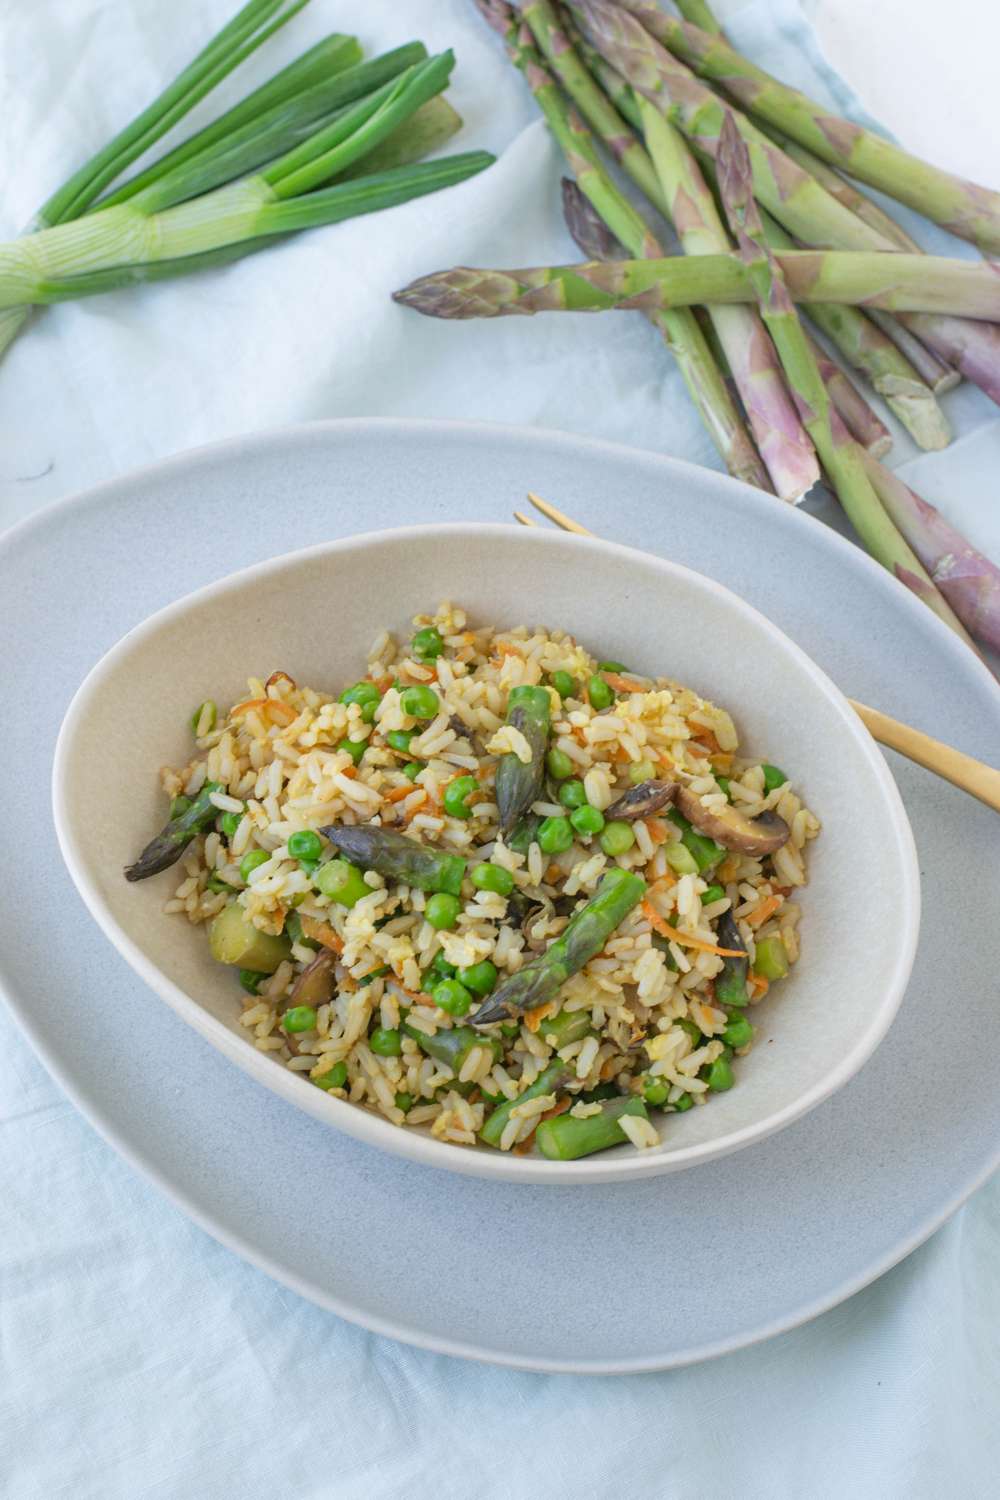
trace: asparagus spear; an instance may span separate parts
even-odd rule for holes
[[[507,834],[540,796],[545,774],[545,758],[550,727],[551,707],[549,692],[544,687],[519,686],[511,689],[508,698],[507,724],[522,734],[529,746],[530,760],[525,764],[516,753],[503,754],[496,767],[495,792],[501,834]]]
[[[501,1044],[494,1039],[488,1039],[468,1026],[438,1030],[433,1037],[404,1021],[402,1030],[414,1040],[426,1054],[450,1069],[457,1077],[474,1046],[486,1046],[492,1050],[494,1061],[500,1060]]]
[[[395,294],[396,299],[430,316],[449,318],[488,317],[546,311],[598,311],[619,308],[661,309],[713,302],[746,302],[755,298],[745,267],[733,254],[700,256],[499,270],[462,267],[425,276]],[[774,253],[794,301],[875,305],[890,310],[937,312],[949,308],[978,319],[1000,319],[1000,280],[989,264],[933,257],[802,250]]]
[[[749,147],[756,198],[802,243],[851,249],[894,250],[897,246],[861,220],[770,141],[751,121],[713,94],[681,61],[664,49],[628,11],[600,0],[567,0],[594,45],[619,69],[638,92],[645,94],[703,149],[714,155],[723,118],[731,116]],[[1000,330],[949,317],[905,317],[906,326],[948,363],[953,365],[1000,404]]]
[[[910,489],[900,477],[869,456],[865,461],[866,472],[886,512],[925,566],[935,586],[944,596],[974,638],[1000,652],[1000,570],[951,525],[937,509]]]
[[[529,45],[531,34],[518,25],[510,7],[501,0],[478,0],[479,10],[504,39],[513,62],[522,70],[554,134],[562,147],[582,189],[586,191],[595,221],[605,226],[608,239],[613,244],[623,241],[634,256],[663,253],[646,223],[601,165],[588,129],[572,108],[568,107],[533,46]],[[766,474],[693,313],[686,309],[653,312],[650,316],[673,355],[701,420],[732,475],[765,489],[770,488]]]
[[[857,307],[809,301],[802,309],[831,341],[852,368],[864,374],[917,444],[924,450],[937,450],[946,447],[951,437],[950,426],[931,389],[890,338]],[[769,246],[773,249],[793,249],[796,243],[775,220],[762,210],[761,219]]]
[[[638,1096],[625,1096],[618,1099],[611,1099],[601,1105],[600,1113],[583,1118],[565,1114],[542,1121],[537,1128],[535,1138],[539,1149],[546,1158],[557,1160],[574,1160],[626,1142],[628,1138],[619,1123],[622,1116],[635,1116],[648,1120],[647,1108]]]
[[[561,5],[560,17],[568,37],[593,78],[599,85],[623,118],[637,131],[641,131],[641,123],[636,96],[629,83],[593,46],[580,29],[572,13]]]
[[[504,1130],[516,1105],[554,1092],[570,1077],[571,1071],[564,1063],[557,1061],[544,1069],[534,1083],[513,1100],[506,1100],[491,1112],[480,1131],[480,1138],[489,1145],[499,1147]]]
[[[657,176],[645,148],[635,138],[612,104],[596,85],[571,44],[549,0],[525,0],[520,6],[521,15],[530,28],[546,61],[569,96],[615,160],[655,207],[664,210]],[[484,14],[489,7],[481,4]]]
[[[985,254],[1000,252],[1000,194],[932,166],[862,126],[839,118],[798,90],[786,86],[738,53],[724,38],[672,17],[648,0],[618,0],[622,7],[640,18],[661,43],[703,77],[718,84],[753,113],[782,130],[820,158],[920,212],[951,232],[976,244]]]
[[[726,381],[723,352],[714,353],[706,336],[695,321],[693,333],[698,349],[704,349],[707,378],[695,384],[687,379],[687,385],[704,424],[732,476],[771,493],[771,486],[765,469],[747,431]],[[562,182],[563,211],[568,230],[584,254],[595,259],[611,260],[624,258],[627,253],[574,182],[564,178]],[[645,314],[661,332],[669,347],[673,348],[671,320],[679,315],[695,320],[696,315],[685,308],[672,312],[652,311]]]
[[[769,247],[752,193],[752,177],[749,156],[735,123],[727,118],[722,127],[717,163],[720,194],[765,319],[775,341],[786,375],[803,411],[803,419],[843,507],[870,554],[891,572],[913,576],[924,586],[923,599],[967,644],[972,644],[965,629],[937,590],[916,556],[888,518],[867,476],[862,451],[832,416],[829,399],[785,283],[777,257]]]
[[[706,0],[676,0],[677,8],[685,19],[698,27],[711,34],[722,35],[722,28]]]
[[[891,216],[825,162],[775,128],[762,126],[767,136],[789,156],[812,175],[823,187],[890,243],[909,253],[922,253],[922,248]],[[873,310],[872,319],[896,345],[924,382],[937,394],[953,388],[961,381],[961,375],[926,346],[909,330],[889,314]]]
[[[363,871],[374,871],[389,880],[425,891],[459,895],[467,861],[460,856],[427,846],[394,831],[370,825],[349,826],[331,825],[319,830],[345,858]]]
[[[787,391],[776,355],[756,308],[707,303],[707,311],[741,397],[759,450],[779,496],[792,502],[801,499],[819,477],[818,462]],[[694,158],[673,126],[647,99],[639,97],[638,105],[645,137],[674,225],[686,254],[729,253],[731,242],[716,212],[714,201]]]
[[[185,849],[197,835],[209,828],[219,815],[218,810],[210,800],[213,793],[221,792],[223,788],[219,782],[207,781],[187,809],[169,820],[161,831],[144,849],[136,861],[125,869],[125,878],[131,882],[142,880],[160,872],[176,863]]]
[[[563,984],[602,949],[615,930],[644,895],[646,884],[638,875],[616,867],[603,878],[596,893],[570,920],[563,932],[542,953],[531,959],[514,975],[499,985],[470,1019],[472,1026],[483,1026],[545,1005],[557,995]]]
[[[722,970],[716,977],[714,983],[715,1000],[721,1004],[742,1007],[748,1004],[747,983],[749,960],[737,923],[730,910],[722,915],[717,925],[717,938],[719,946],[732,951],[724,960]],[[734,951],[742,952],[742,957],[732,957]]]
[[[826,355],[823,349],[810,338],[809,342],[820,373],[834,407],[849,432],[866,451],[881,458],[892,448],[892,437],[885,425],[840,367]]]

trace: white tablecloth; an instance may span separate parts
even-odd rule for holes
[[[636,1496],[907,1500],[994,1495],[1000,1450],[997,1428],[1000,1186],[988,1186],[932,1241],[876,1285],[807,1327],[717,1363],[663,1375],[602,1380],[534,1376],[457,1363],[368,1335],[301,1301],[212,1242],[120,1161],[64,1099],[5,1015],[0,1018],[0,1489],[6,1500],[305,1500],[326,1495],[341,1500]],[[486,418],[585,431],[713,463],[669,364],[639,318],[516,320],[458,327],[424,321],[388,302],[387,292],[422,271],[454,263],[519,264],[572,257],[557,206],[561,163],[522,86],[467,0],[369,0],[361,6],[318,0],[268,48],[268,70],[330,29],[357,30],[370,53],[415,35],[458,52],[453,98],[468,122],[459,144],[495,149],[496,168],[450,193],[314,234],[221,273],[45,311],[0,368],[0,526],[70,492],[190,445],[290,421],[362,414]],[[9,0],[0,10],[2,230],[12,232],[67,172],[169,78],[233,0]],[[995,174],[997,20],[979,0],[803,0],[837,64],[892,127],[946,165],[986,179]],[[984,547],[1000,556],[1000,514],[993,503],[1000,428],[987,401],[965,388],[947,400],[960,438],[945,454],[919,458],[900,440],[907,473]],[[795,0],[719,5],[747,51],[848,108],[853,99],[821,61]]]

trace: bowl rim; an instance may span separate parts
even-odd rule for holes
[[[166,605],[130,629],[92,666],[67,707],[56,742],[51,783],[53,817],[61,854],[77,890],[98,926],[145,984],[230,1061],[287,1102],[361,1142],[425,1166],[486,1179],[561,1186],[636,1180],[688,1169],[751,1146],[793,1123],[842,1088],[875,1052],[898,1012],[914,961],[919,934],[921,898],[917,849],[904,804],[885,758],[840,689],[784,631],[730,589],[705,574],[662,557],[598,537],[572,535],[571,546],[647,565],[713,593],[725,606],[772,637],[822,693],[868,764],[892,822],[900,877],[897,883],[899,914],[893,966],[881,1000],[856,1042],[823,1079],[772,1115],[707,1142],[672,1150],[638,1150],[562,1163],[475,1148],[465,1149],[395,1125],[377,1113],[326,1094],[237,1035],[162,971],[116,921],[88,870],[85,850],[71,829],[68,780],[76,734],[93,694],[134,648],[194,606],[243,588],[250,578],[258,579],[315,558],[398,544],[400,539],[443,541],[472,533],[478,537],[519,538],[518,546],[565,546],[570,539],[566,532],[501,523],[445,522],[363,532],[278,555],[225,576]]]

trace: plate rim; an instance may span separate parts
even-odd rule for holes
[[[24,1012],[8,986],[0,953],[0,987],[19,1026],[46,1067],[80,1113],[105,1141],[207,1234],[279,1282],[310,1301],[367,1330],[434,1352],[505,1367],[546,1373],[627,1374],[678,1368],[742,1349],[803,1325],[871,1284],[924,1243],[1000,1166],[1000,1140],[980,1167],[889,1250],[824,1293],[752,1331],[688,1347],[675,1353],[635,1359],[592,1360],[522,1357],[444,1338],[343,1305],[339,1298],[293,1273],[201,1210],[158,1166],[138,1154],[84,1088],[78,1087],[49,1052],[28,1011]],[[179,470],[206,458],[260,445],[367,430],[432,431],[443,437],[478,435],[606,453],[611,459],[652,461],[668,470],[710,478],[743,491],[748,504],[757,505],[767,499],[746,485],[713,470],[652,450],[545,427],[476,421],[403,418],[342,418],[284,425],[264,432],[239,435],[175,454],[60,499],[21,520],[0,535],[0,567],[8,551],[35,529],[44,530],[70,506],[97,505],[122,484]],[[1000,687],[986,665],[976,662],[942,622],[928,622],[923,605],[904,592],[894,593],[895,607],[936,632],[941,650],[1000,702]],[[799,521],[822,528],[824,542],[857,569],[883,571],[856,546],[807,513],[799,512]],[[781,511],[771,512],[780,525]]]
[[[537,535],[503,523],[443,522],[359,533],[272,557],[189,592],[146,617],[114,643],[87,674],[67,708],[56,741],[51,781],[51,800],[57,840],[66,867],[93,920],[146,986],[231,1062],[286,1101],[365,1144],[434,1169],[491,1180],[583,1188],[605,1182],[631,1182],[696,1168],[763,1141],[811,1112],[854,1078],[882,1042],[897,1014],[910,979],[919,938],[922,890],[915,840],[905,805],[886,761],[840,689],[797,642],[733,590],[697,570],[600,537],[566,537],[565,532],[539,530]],[[115,919],[88,868],[87,854],[72,828],[69,779],[74,740],[87,714],[89,700],[131,651],[192,608],[245,588],[248,575],[262,579],[303,562],[351,552],[405,535],[432,541],[464,534],[473,524],[490,534],[516,535],[525,547],[583,547],[599,554],[624,554],[666,575],[695,581],[700,588],[721,597],[735,614],[759,627],[784,648],[837,713],[844,730],[868,763],[892,823],[900,881],[900,924],[892,968],[875,1020],[821,1083],[756,1126],[747,1125],[711,1141],[669,1152],[645,1151],[592,1162],[558,1163],[455,1149],[420,1132],[404,1133],[372,1113],[317,1092],[300,1076],[274,1066],[274,1060],[254,1050],[159,968]]]

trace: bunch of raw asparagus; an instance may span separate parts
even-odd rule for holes
[[[18,240],[0,246],[0,355],[25,324],[32,305],[77,298],[141,282],[170,278],[234,261],[304,229],[379,210],[463,181],[493,162],[489,153],[476,151],[422,162],[459,130],[462,120],[443,96],[455,59],[449,50],[430,57],[422,42],[412,42],[365,62],[356,37],[337,33],[324,38],[216,119],[130,179],[119,181],[130,167],[204,97],[302,9],[309,0],[248,0],[162,93],[50,197]]]
[[[957,632],[1000,649],[1000,571],[880,462],[892,442],[890,432],[866,398],[808,331],[803,315],[831,344],[848,368],[865,378],[922,448],[942,448],[951,436],[938,396],[965,377],[1000,403],[1000,279],[991,262],[929,257],[856,182],[876,188],[975,244],[987,256],[1000,253],[1000,195],[928,165],[769,76],[729,45],[705,0],[676,0],[681,20],[650,0],[524,0],[516,10],[504,0],[474,0],[523,74],[573,173],[563,184],[566,223],[587,260],[584,264],[503,271],[460,268],[426,276],[396,294],[397,300],[433,317],[464,318],[555,311],[640,309],[653,321],[673,355],[703,422],[731,474],[794,502],[824,473],[866,548]],[[612,162],[671,226],[679,245],[662,243],[610,171]]]

